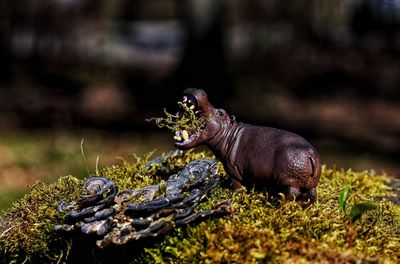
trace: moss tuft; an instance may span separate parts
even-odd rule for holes
[[[209,263],[230,262],[241,263],[288,262],[329,262],[342,263],[377,260],[383,263],[396,263],[400,255],[400,207],[386,200],[396,196],[396,191],[387,185],[391,179],[385,175],[375,175],[371,172],[357,172],[324,168],[318,188],[318,201],[304,210],[293,202],[288,202],[276,209],[269,204],[266,194],[243,189],[233,192],[226,188],[214,189],[203,205],[204,209],[209,209],[219,200],[228,199],[232,202],[231,213],[228,217],[211,219],[185,227],[178,228],[164,237],[144,242],[127,244],[124,250],[116,247],[102,251],[93,247],[95,239],[89,242],[77,234],[70,237],[61,237],[53,231],[54,225],[62,221],[62,216],[56,212],[55,207],[62,199],[67,202],[77,198],[81,194],[82,181],[71,176],[62,178],[52,184],[37,184],[33,186],[31,192],[13,205],[0,222],[0,263],[40,263],[75,262],[74,255],[82,262],[82,254],[86,253],[85,261],[98,263],[121,258],[125,264],[134,261],[155,263]],[[156,175],[156,171],[146,167],[150,154],[130,160],[121,160],[121,164],[102,169],[99,174],[114,180],[121,190],[138,188],[157,183],[165,179],[165,175]],[[350,185],[351,191],[348,201],[349,206],[374,199],[377,209],[364,214],[352,230],[337,203],[339,194],[345,185]],[[169,173],[180,170],[191,160],[213,156],[208,152],[189,152],[165,158]],[[349,236],[354,237],[352,243],[348,244]],[[220,173],[226,176],[221,165]]]
[[[201,128],[206,124],[207,118],[203,116],[199,117],[196,113],[194,109],[190,108],[185,104],[181,102],[178,102],[178,106],[183,110],[174,114],[169,113],[165,108],[164,113],[165,117],[160,117],[147,119],[146,121],[151,122],[155,122],[158,127],[161,128],[165,127],[174,132],[181,130],[186,130],[194,132]]]
[[[67,176],[59,179],[56,183],[51,184],[37,183],[31,187],[31,192],[18,201],[14,203],[12,208],[6,212],[5,216],[0,222],[0,263],[27,263],[57,261],[67,257],[70,246],[68,241],[63,240],[53,232],[54,223],[60,222],[62,217],[55,209],[58,204],[62,201],[69,202],[78,198],[81,191],[81,181],[72,176]]]

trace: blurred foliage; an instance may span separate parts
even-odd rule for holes
[[[308,139],[326,140],[374,154],[373,160],[380,158],[395,160],[399,155],[400,106],[397,102],[400,97],[399,58],[400,15],[398,1],[364,0],[293,0],[289,1],[269,0],[234,0],[178,1],[174,0],[132,1],[119,0],[93,1],[88,0],[24,1],[1,0],[0,8],[0,127],[29,129],[33,127],[64,128],[94,127],[117,131],[126,130],[136,131],[150,129],[143,121],[144,117],[157,116],[160,106],[169,108],[183,89],[190,87],[205,89],[211,101],[246,121],[278,127],[298,132]]]

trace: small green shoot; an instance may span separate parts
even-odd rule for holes
[[[377,208],[375,204],[374,203],[370,201],[356,204],[351,208],[349,213],[346,212],[346,204],[349,197],[350,190],[350,186],[347,186],[340,192],[338,200],[339,206],[342,210],[345,216],[353,223],[355,223],[365,212],[376,209]]]
[[[86,157],[84,150],[84,138],[82,138],[81,145],[81,152],[86,169],[89,177],[91,176],[90,169],[89,169]],[[95,166],[95,175],[98,176],[100,175],[99,164],[99,156],[97,156]]]
[[[338,200],[339,206],[342,210],[345,217],[345,223],[347,223],[347,240],[348,248],[352,248],[356,237],[356,233],[354,225],[361,217],[365,212],[376,209],[377,207],[373,202],[369,201],[361,203],[354,204],[347,214],[346,208],[346,204],[349,197],[350,191],[350,186],[346,185],[340,193]]]
[[[363,214],[368,211],[377,209],[377,207],[373,202],[369,201],[366,202],[357,204],[356,204],[353,206],[347,216],[349,216],[348,217],[352,223],[355,223],[362,215]]]
[[[342,210],[345,215],[346,213],[346,204],[349,194],[350,188],[351,187],[347,185],[340,193],[338,203],[339,201],[339,206]]]
[[[90,172],[87,162],[86,157],[84,151],[84,138],[82,138],[81,143],[81,152],[83,159],[88,175],[89,176],[90,176]]]
[[[99,160],[99,156],[97,156],[96,163],[96,171],[95,172],[96,176],[99,176],[99,166],[98,168]]]

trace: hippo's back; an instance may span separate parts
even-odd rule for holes
[[[316,151],[309,142],[299,135],[287,131],[269,127],[263,127],[244,124],[243,131],[240,138],[241,152],[247,155],[245,164],[242,163],[244,176],[243,179],[257,185],[259,182],[264,184],[268,183],[286,186],[295,185],[302,188],[311,188],[316,186],[319,180],[320,168],[319,156]],[[252,174],[251,178],[245,177]]]

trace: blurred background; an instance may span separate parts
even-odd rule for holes
[[[189,86],[206,90],[212,103],[216,106],[222,107],[242,121],[282,128],[299,133],[315,145],[326,165],[360,170],[370,169],[398,177],[400,172],[400,0],[185,0],[28,0],[22,1],[0,0],[0,210],[4,210],[27,190],[27,186],[39,180],[49,182],[68,174],[83,177],[87,175],[80,149],[81,139],[85,138],[84,146],[90,170],[94,170],[97,155],[100,167],[118,163],[118,156],[127,159],[132,152],[141,155],[155,149],[158,154],[174,147],[170,133],[145,122],[145,118],[162,115],[163,108],[174,110],[179,93]]]

